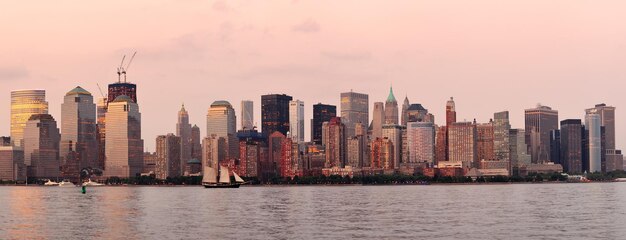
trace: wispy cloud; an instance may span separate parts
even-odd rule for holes
[[[371,59],[371,53],[368,51],[359,51],[345,52],[323,51],[321,55],[327,58],[335,60],[352,61],[358,61]]]
[[[1,67],[0,65],[0,81],[5,81],[22,79],[27,78],[30,74],[30,72],[26,69],[22,67]]]
[[[229,12],[233,10],[232,8],[226,1],[220,0],[221,1],[217,1],[212,5],[213,10],[221,12]]]
[[[300,23],[295,25],[292,27],[292,31],[298,32],[311,33],[317,32],[320,31],[320,27],[316,20],[309,18]]]

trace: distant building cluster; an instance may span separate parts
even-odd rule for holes
[[[496,112],[490,122],[457,121],[454,98],[446,102],[445,125],[437,125],[433,114],[419,103],[411,103],[407,97],[399,107],[392,89],[384,102],[374,102],[370,121],[369,95],[350,91],[340,94],[340,111],[333,105],[318,103],[313,106],[309,141],[305,141],[305,103],[285,94],[261,95],[261,127],[259,131],[254,120],[254,102],[250,100],[241,101],[240,130],[236,129],[237,115],[230,102],[221,100],[214,101],[208,109],[206,117],[206,133],[201,135],[199,126],[190,124],[188,113],[183,104],[178,114],[175,132],[156,136],[156,152],[144,152],[144,141],[141,137],[141,118],[135,85],[124,80],[109,85],[108,94],[95,103],[92,94],[79,86],[71,90],[63,97],[60,125],[49,113],[44,90],[16,90],[11,92],[11,137],[2,137],[0,147],[0,180],[22,181],[28,178],[65,178],[76,181],[84,170],[97,173],[102,177],[130,177],[142,175],[152,175],[159,179],[202,175],[203,166],[227,166],[241,176],[267,181],[271,179],[321,175],[359,176],[381,174],[422,174],[430,176],[453,176],[526,175],[530,173],[564,172],[574,174],[589,172],[608,172],[623,169],[623,157],[615,142],[615,107],[600,104],[585,110],[584,119],[567,119],[559,122],[558,111],[542,105],[525,110],[525,127],[517,130],[510,125],[508,111]]]

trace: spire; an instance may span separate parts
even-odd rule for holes
[[[393,94],[393,90],[392,86],[390,86],[390,90],[389,95],[387,99],[387,102],[396,102],[396,100]]]

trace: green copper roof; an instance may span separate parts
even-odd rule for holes
[[[113,102],[134,102],[131,98],[125,95],[121,95],[117,97],[116,97]]]
[[[393,94],[393,90],[391,86],[390,89],[389,95],[387,99],[387,102],[396,102],[395,96]]]
[[[65,95],[90,95],[92,94],[79,86],[77,86],[77,87],[66,93],[68,94]]]

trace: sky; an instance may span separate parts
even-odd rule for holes
[[[523,111],[540,103],[558,110],[560,119],[584,118],[584,110],[602,102],[616,107],[617,146],[621,149],[626,140],[624,91],[626,82],[626,1],[552,1],[530,0],[510,1],[492,0],[457,1],[437,0],[375,1],[367,0],[203,1],[199,0],[75,1],[62,0],[61,1],[0,1],[0,83],[3,87],[0,96],[0,135],[10,135],[10,91],[16,89],[46,89],[51,114],[60,122],[60,108],[64,94],[79,85],[97,97],[101,97],[97,84],[105,90],[107,84],[117,81],[116,69],[124,55],[137,54],[127,73],[129,81],[137,84],[145,151],[155,151],[155,136],[175,132],[177,113],[183,103],[189,112],[191,123],[200,126],[202,137],[206,132],[206,115],[211,102],[226,99],[236,109],[239,127],[241,100],[254,100],[255,122],[260,126],[260,95],[274,93],[285,93],[305,102],[305,131],[309,140],[312,105],[319,102],[339,106],[339,93],[351,90],[369,94],[370,112],[374,102],[386,100],[391,84],[400,105],[406,95],[412,103],[419,103],[433,113],[438,124],[445,122],[445,103],[452,95],[456,101],[457,119],[488,122],[494,112],[509,110],[513,128],[523,128]]]

